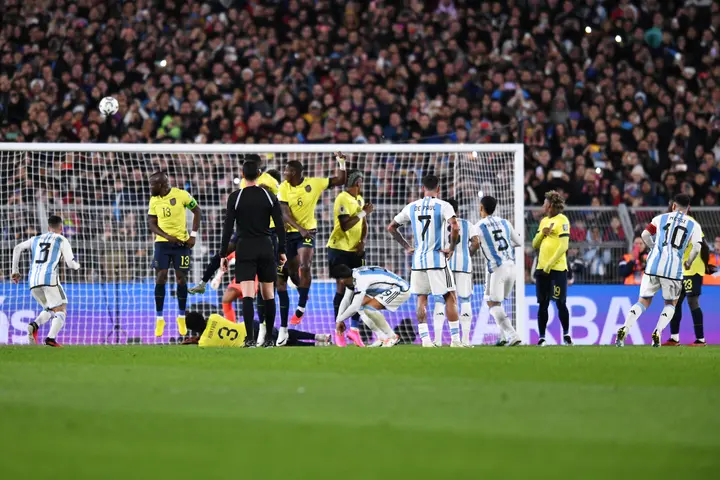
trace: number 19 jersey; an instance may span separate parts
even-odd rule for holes
[[[432,270],[446,268],[446,257],[441,251],[443,247],[443,226],[446,221],[455,216],[454,208],[447,202],[429,196],[419,200],[415,201],[407,205],[393,220],[401,226],[410,223],[414,241],[414,249],[412,264],[412,270]]]
[[[683,258],[685,250],[702,241],[702,229],[696,221],[682,212],[677,211],[656,216],[651,222],[656,229],[655,243],[647,259],[645,274],[676,280],[681,280],[683,276]]]

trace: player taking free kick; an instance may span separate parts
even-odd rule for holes
[[[169,187],[167,175],[163,172],[156,172],[150,178],[151,197],[148,212],[148,222],[150,231],[156,235],[154,247],[154,266],[157,271],[155,289],[156,319],[155,337],[163,336],[165,324],[163,314],[169,265],[173,264],[176,276],[179,313],[177,318],[178,332],[183,336],[187,334],[185,315],[188,291],[187,277],[190,266],[191,250],[195,243],[201,220],[200,208],[194,198],[186,191]],[[187,231],[185,208],[192,211],[194,218],[190,235]]]
[[[28,279],[31,294],[43,309],[33,322],[28,325],[28,338],[30,344],[36,344],[39,327],[52,319],[50,331],[45,341],[46,345],[53,347],[60,347],[56,340],[57,335],[65,323],[66,313],[67,297],[59,281],[58,268],[61,255],[69,269],[78,270],[81,266],[74,259],[73,252],[69,241],[62,235],[63,223],[61,217],[52,215],[48,221],[48,232],[31,238],[15,247],[13,253],[11,278],[16,284],[20,281],[19,264],[21,253],[26,250],[31,250],[31,261]]]

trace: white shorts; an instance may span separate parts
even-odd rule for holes
[[[410,290],[412,294],[421,295],[438,295],[443,296],[448,293],[456,290],[453,275],[448,266],[442,269],[426,270],[415,270],[411,271]]]
[[[67,297],[62,287],[58,282],[58,286],[40,286],[31,289],[31,294],[40,305],[45,309],[52,309],[67,304]]]
[[[406,302],[410,297],[410,292],[401,290],[398,288],[394,288],[387,290],[374,297],[378,302],[384,306],[386,310],[393,312],[398,310],[400,306]]]
[[[468,298],[472,296],[473,290],[473,284],[472,273],[460,272],[453,272],[454,279],[458,298]]]
[[[486,289],[484,297],[486,301],[498,302],[502,302],[510,296],[515,282],[515,273],[514,264],[503,264],[495,269],[494,272],[490,273],[487,278]]]
[[[642,278],[640,286],[640,298],[653,298],[657,292],[661,290],[662,294],[664,300],[676,300],[679,298],[682,287],[682,280],[675,280],[644,274]]]

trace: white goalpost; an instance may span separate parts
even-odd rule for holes
[[[200,281],[204,267],[220,246],[224,201],[238,186],[243,154],[259,153],[264,168],[282,170],[288,160],[302,161],[307,177],[330,177],[335,169],[334,151],[345,152],[350,168],[364,172],[362,197],[375,204],[375,211],[368,217],[367,264],[383,266],[409,280],[411,261],[384,228],[406,204],[421,197],[420,179],[429,172],[441,177],[441,198],[458,200],[460,217],[479,222],[479,192],[498,198],[497,215],[507,218],[521,234],[524,230],[523,146],[519,144],[496,145],[492,144],[375,145],[367,144],[302,145],[284,144],[229,145],[211,144],[80,144],[0,143],[0,344],[26,344],[26,325],[41,311],[28,290],[26,278],[30,259],[24,255],[20,263],[23,278],[18,286],[10,282],[12,250],[15,245],[46,229],[49,214],[63,217],[65,233],[82,267],[79,272],[68,271],[61,262],[61,280],[69,298],[68,319],[58,341],[70,344],[137,343],[172,343],[180,340],[172,321],[163,338],[153,337],[155,314],[154,300],[153,237],[147,225],[150,174],[161,169],[168,174],[171,186],[187,190],[197,199],[203,213],[201,231],[193,251],[189,281],[191,286]],[[325,191],[316,211],[318,223],[312,285],[306,315],[298,328],[316,333],[329,333],[334,330],[333,305],[335,282],[329,279],[325,246],[333,226],[332,205],[341,188]],[[473,343],[491,343],[499,334],[483,301],[486,267],[480,251],[473,259],[475,289],[473,297]],[[527,341],[524,248],[516,248],[516,287],[505,308],[523,340]],[[209,313],[221,312],[220,299],[230,277],[226,275],[222,287],[188,299],[188,309]],[[416,325],[414,301],[387,317],[393,327],[408,317]],[[173,319],[178,310],[171,271],[165,305],[166,318]],[[291,312],[298,301],[295,292],[291,291]]]

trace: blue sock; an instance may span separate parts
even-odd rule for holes
[[[302,287],[298,287],[299,300],[298,301],[298,306],[295,313],[295,317],[301,318],[304,314],[306,305],[308,300],[309,288]]]

